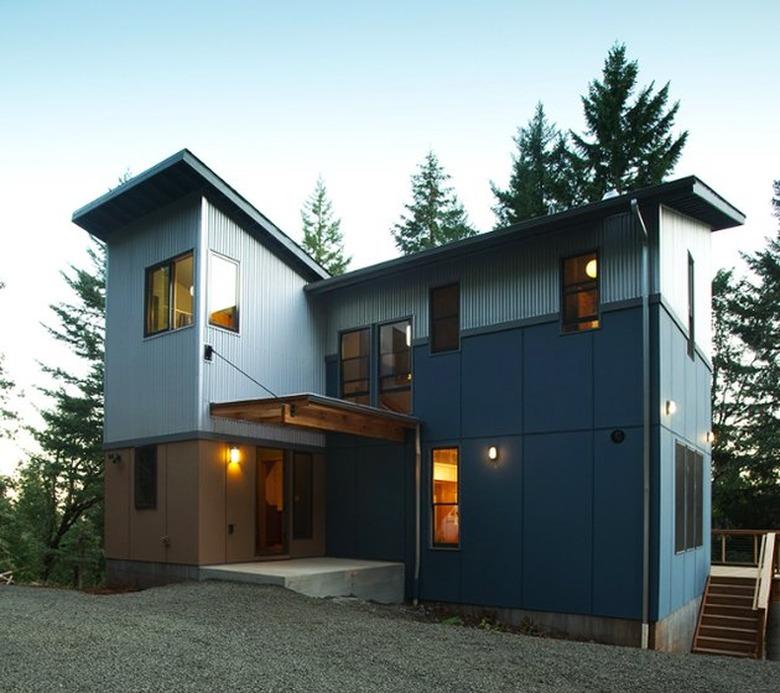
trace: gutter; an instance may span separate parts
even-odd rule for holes
[[[419,585],[421,554],[421,431],[421,427],[418,422],[415,428],[415,551],[413,581],[413,605],[417,606],[419,602]]]
[[[636,216],[642,232],[641,274],[642,322],[643,393],[643,535],[642,558],[642,604],[641,649],[649,649],[650,548],[650,406],[650,332],[649,309],[649,235],[636,198],[632,198],[630,202],[631,211]]]

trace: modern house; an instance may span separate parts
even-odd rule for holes
[[[744,215],[697,178],[685,177],[332,278],[251,204],[186,149],[75,212],[72,220],[108,246],[105,445],[105,552],[110,580],[142,583],[199,577],[204,566],[316,556],[384,561],[402,565],[404,598],[493,611],[503,618],[531,621],[581,637],[665,649],[688,649],[710,564],[710,233],[743,224]]]

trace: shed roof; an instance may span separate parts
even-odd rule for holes
[[[117,237],[128,224],[187,195],[195,193],[206,194],[212,202],[223,209],[258,239],[310,281],[330,276],[310,256],[249,202],[186,148],[177,153],[75,211],[72,218],[73,222],[100,239],[108,242]]]
[[[653,203],[661,203],[689,216],[704,222],[714,231],[734,227],[744,223],[746,216],[694,175],[680,179],[640,189],[554,214],[534,218],[513,225],[434,248],[369,266],[338,276],[316,281],[307,285],[304,290],[316,294],[320,294],[411,269],[422,267],[447,259],[452,259],[523,238],[542,235],[630,210],[631,200],[636,199],[641,206]]]

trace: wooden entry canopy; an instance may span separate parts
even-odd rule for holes
[[[400,442],[405,440],[406,431],[415,429],[419,421],[414,417],[321,395],[308,393],[290,395],[274,398],[266,398],[209,404],[211,416],[264,424],[272,424],[318,430],[325,432],[343,433]]]

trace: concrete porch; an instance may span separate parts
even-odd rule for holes
[[[405,568],[403,563],[322,557],[265,561],[203,566],[199,568],[199,579],[277,585],[313,597],[353,596],[361,599],[383,603],[401,603],[404,599]]]

